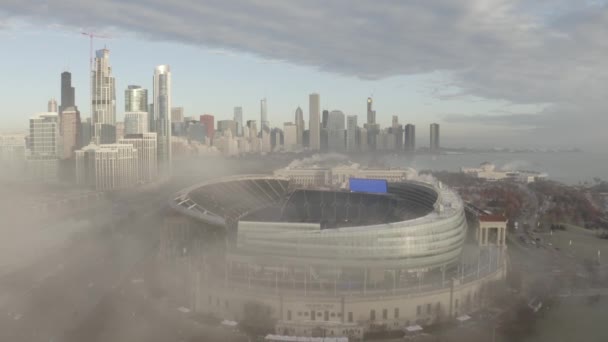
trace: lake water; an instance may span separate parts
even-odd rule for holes
[[[547,173],[550,179],[572,185],[587,181],[591,182],[595,176],[608,181],[608,153],[586,152],[565,152],[543,153],[532,152],[528,153],[513,153],[489,152],[487,153],[475,153],[407,156],[403,155],[393,155],[385,159],[388,165],[396,167],[411,167],[417,170],[429,169],[435,171],[448,171],[457,172],[462,167],[476,167],[485,162],[494,163],[499,169],[518,170],[529,170]]]

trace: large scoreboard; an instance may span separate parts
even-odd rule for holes
[[[374,179],[350,178],[349,181],[349,187],[350,191],[356,192],[377,193],[387,193],[388,184],[386,180]]]

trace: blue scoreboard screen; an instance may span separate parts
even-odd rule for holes
[[[349,181],[349,187],[350,191],[357,192],[380,193],[387,193],[387,180],[370,179],[350,178]]]

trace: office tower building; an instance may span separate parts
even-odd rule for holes
[[[91,118],[87,118],[87,119],[83,121],[81,119],[80,138],[79,147],[83,147],[89,145],[91,142],[93,135],[92,131],[93,131],[92,123]]]
[[[266,98],[265,98],[260,101],[260,119],[261,117],[260,123],[261,123],[260,127],[260,131],[261,131],[265,128],[266,128],[270,129],[269,124],[269,122],[267,116],[267,102]]]
[[[138,111],[136,112],[126,112],[124,121],[125,131],[125,136],[129,135],[138,134],[149,133],[148,126],[149,122],[148,117],[148,113],[145,111]]]
[[[54,113],[58,112],[58,108],[57,101],[53,98],[49,100],[47,106],[47,112]]]
[[[171,110],[171,136],[183,136],[185,132],[184,111],[183,107],[172,107]]]
[[[309,95],[309,146],[311,150],[316,151],[320,150],[321,141],[320,130],[320,98],[319,94],[314,93]]]
[[[438,152],[440,149],[440,125],[436,123],[432,123],[430,126],[430,151],[433,152]]]
[[[404,147],[405,151],[410,152],[414,152],[416,148],[416,140],[415,129],[415,125],[411,124],[407,124],[405,127]]]
[[[64,109],[70,107],[76,107],[75,100],[75,89],[72,85],[72,76],[70,72],[66,71],[61,74],[61,101],[59,109],[60,114]]]
[[[62,159],[72,159],[74,156],[74,151],[80,147],[81,140],[80,136],[81,124],[80,112],[78,111],[77,107],[72,106],[68,107],[62,107],[62,110],[60,124],[61,139],[62,145]]]
[[[18,164],[22,166],[25,160],[26,150],[26,146],[25,142],[26,134],[2,134],[0,137],[0,163],[2,163],[3,167],[9,167],[9,168]]]
[[[151,133],[127,134],[124,138],[119,140],[119,144],[125,144],[132,145],[137,151],[138,181],[142,183],[153,181],[157,178],[158,167],[157,164],[157,134],[153,132]]]
[[[125,126],[124,122],[116,122],[116,137],[117,141],[123,138],[125,134]]]
[[[346,150],[349,152],[357,152],[356,134],[357,136],[357,115],[348,115],[346,121],[347,128],[346,133]]]
[[[189,124],[187,128],[187,136],[190,141],[195,141],[200,143],[204,143],[206,142],[207,132],[207,127],[203,124],[199,122],[195,122],[190,124]]]
[[[394,149],[399,151],[403,150],[404,140],[404,130],[403,125],[399,124],[394,128],[392,128],[392,133],[394,136],[395,141],[395,145]]]
[[[237,132],[236,136],[240,137],[243,136],[243,112],[242,107],[234,107],[234,111],[233,118],[237,125]]]
[[[291,122],[285,122],[283,128],[283,145],[286,151],[291,151],[296,150],[297,146],[301,146],[301,142],[299,144],[298,139],[298,132],[299,128],[298,125]],[[297,113],[296,116],[297,118]]]
[[[276,127],[270,130],[270,141],[271,151],[276,151],[280,149],[284,146],[284,134],[283,132],[280,128]]]
[[[109,61],[109,49],[96,50],[96,56],[91,74],[92,89],[91,100],[92,105],[91,110],[92,115],[94,140],[98,144],[114,143],[116,140],[116,106],[115,81]]]
[[[147,89],[145,89],[138,85],[129,85],[125,92],[125,112],[148,112],[148,93]]]
[[[295,124],[297,129],[296,136],[296,143],[301,146],[303,146],[303,133],[305,129],[305,123],[302,110],[298,105],[298,107],[295,112]]]
[[[184,111],[183,107],[175,107],[171,108],[171,122],[176,123],[180,123],[184,121]]]
[[[204,125],[206,128],[206,136],[213,141],[215,129],[215,125],[214,116],[209,114],[205,114],[200,116],[200,123]]]
[[[230,130],[232,137],[236,137],[237,129],[237,122],[233,120],[219,120],[217,123],[217,129],[220,135],[223,135],[224,131],[229,130]]]
[[[269,128],[267,127],[263,127],[261,131],[260,138],[260,144],[261,148],[260,152],[265,153],[271,152],[272,147],[271,142],[271,132]]]
[[[247,125],[249,132],[250,136],[248,137],[251,139],[257,138],[257,133],[258,133],[257,129],[257,125],[256,120],[249,120],[247,121]]]
[[[328,150],[332,152],[343,152],[345,149],[345,116],[342,111],[334,110],[329,113],[327,126],[328,142]]]
[[[328,124],[329,116],[329,111],[327,110],[323,110],[322,112],[321,129],[326,129]]]
[[[138,158],[137,149],[131,144],[103,144],[101,145],[89,145],[75,152],[76,158],[76,178],[79,185],[88,186],[98,191],[103,191],[128,188],[137,184],[139,177]]]
[[[147,109],[148,115],[148,119],[149,123],[148,126],[148,131],[151,132],[156,132],[156,119],[154,111],[154,104],[152,103],[151,102],[148,106],[148,111]]]
[[[59,159],[62,154],[59,117],[56,112],[39,113],[30,119],[29,134],[29,146],[30,152],[27,158],[27,168],[28,174],[32,179],[50,182],[58,180],[59,174]]]
[[[373,111],[373,99],[370,97],[368,97],[367,100],[367,123],[370,124],[375,124],[376,122],[376,113],[374,109]]]
[[[160,65],[155,68],[154,77],[154,86],[153,93],[154,113],[156,120],[157,145],[158,163],[159,173],[164,177],[170,176],[172,164],[171,143],[171,105],[172,101],[171,86],[171,74],[169,65]]]
[[[359,133],[359,149],[361,152],[365,152],[369,151],[368,140],[368,134],[369,136],[367,129],[364,127],[358,129]]]

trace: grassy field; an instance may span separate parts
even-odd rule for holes
[[[567,229],[563,231],[555,230],[552,235],[546,233],[544,236],[545,241],[552,243],[554,247],[560,248],[564,252],[572,253],[581,262],[587,258],[594,261],[598,260],[598,249],[600,252],[600,261],[602,265],[608,264],[608,240],[598,238],[594,232],[574,225],[564,224]],[[573,244],[569,244],[571,240]]]

